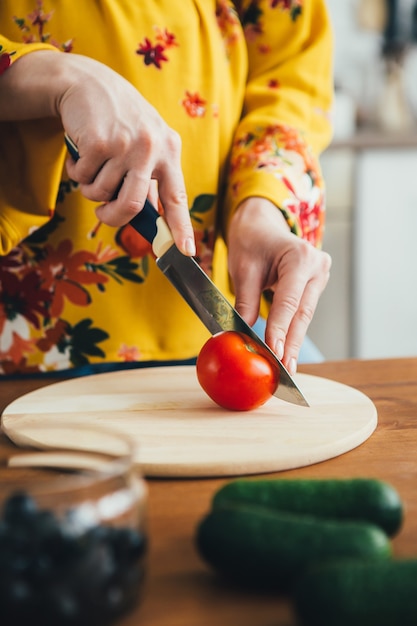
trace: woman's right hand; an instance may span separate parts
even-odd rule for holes
[[[80,55],[60,53],[50,50],[39,50],[20,57],[0,78],[2,88],[6,87],[9,103],[9,112],[5,113],[0,96],[0,119],[31,119],[54,115],[60,118],[65,131],[77,146],[80,157],[76,162],[69,157],[67,161],[68,176],[79,184],[81,193],[86,197],[100,204],[96,211],[98,219],[111,226],[121,226],[130,221],[143,207],[153,179],[157,181],[159,197],[164,209],[164,213],[176,244],[183,253],[190,255],[195,254],[194,235],[190,219],[185,184],[181,167],[181,141],[178,134],[166,124],[154,107],[149,104],[132,84],[104,64]],[[17,107],[10,106],[13,96]]]

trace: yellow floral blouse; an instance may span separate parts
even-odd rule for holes
[[[284,214],[293,232],[319,247],[321,242],[324,218],[324,187],[317,156],[330,140],[329,111],[332,99],[332,36],[324,0],[140,0],[91,0],[77,4],[70,0],[0,0],[0,76],[23,55],[54,46],[62,54],[75,53],[92,56],[127,77],[183,138],[183,167],[197,243],[197,259],[224,291],[227,285],[226,250],[221,236],[235,207],[249,195],[263,196],[273,201]],[[157,268],[149,245],[129,225],[116,229],[96,222],[94,203],[84,198],[65,172],[64,132],[56,120],[42,120],[0,124],[0,373],[4,375],[64,370],[97,364],[179,360],[195,357],[209,334]]]

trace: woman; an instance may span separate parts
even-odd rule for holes
[[[332,36],[324,0],[253,0],[237,2],[222,0],[164,0],[157,2],[134,2],[130,0],[92,0],[76,11],[71,0],[3,0],[0,7],[0,373],[6,375],[106,367],[110,365],[173,361],[182,362],[196,357],[208,332],[156,267],[149,244],[127,224],[148,198],[165,216],[177,245],[184,254],[193,255],[223,291],[233,290],[236,308],[250,325],[260,313],[267,317],[265,339],[293,374],[301,345],[329,273],[331,259],[320,249],[324,222],[324,188],[317,157],[330,140],[329,110],[332,98]],[[65,149],[64,132],[78,145],[80,159],[73,162]]]

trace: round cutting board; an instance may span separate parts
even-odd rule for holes
[[[60,423],[70,427],[75,446],[77,442],[77,424],[110,428],[128,435],[138,444],[136,461],[145,476],[170,476],[185,477],[242,475],[280,471],[308,465],[329,459],[353,449],[370,437],[377,424],[377,411],[371,400],[357,389],[323,378],[299,373],[294,378],[311,406],[304,408],[272,397],[262,408],[247,412],[232,412],[222,409],[212,402],[201,388],[193,365],[129,370],[95,375],[55,383],[24,395],[7,406],[2,415],[2,429],[17,445],[30,443],[41,449],[48,445],[47,436],[40,437],[30,428],[37,424],[46,425]]]

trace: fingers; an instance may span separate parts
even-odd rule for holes
[[[235,268],[234,276],[235,294],[235,308],[247,323],[251,326],[256,322],[259,314],[259,306],[262,289],[261,279],[262,275],[255,263],[246,263],[239,266],[239,269]]]
[[[114,200],[111,195],[108,202],[107,200],[100,206],[96,210],[97,217],[105,223],[111,226],[121,226],[129,222],[142,209],[146,199],[149,186],[149,179],[145,176],[141,176],[135,171],[130,170],[121,178],[122,182],[120,185],[120,179],[113,187]],[[94,189],[90,186],[88,189],[82,188],[83,194],[93,200],[100,201],[98,193],[94,193]],[[101,185],[101,194],[105,188],[104,185]],[[100,200],[103,201],[103,196]]]
[[[166,150],[167,158],[161,159],[157,166],[152,165],[155,159],[152,153],[137,158],[137,150],[133,160],[129,154],[121,153],[114,157],[105,153],[100,146],[80,153],[79,161],[69,163],[68,174],[80,183],[80,191],[90,200],[104,203],[96,209],[96,213],[99,220],[111,226],[122,226],[131,220],[142,208],[149,193],[152,177],[159,177],[159,198],[164,208],[165,216],[177,246],[184,254],[195,255],[194,234],[190,220],[185,183],[179,162],[180,146],[179,140],[171,141],[171,150]],[[154,203],[157,208],[158,204],[154,196]]]
[[[331,258],[327,253],[317,250],[309,244],[300,241],[300,244],[304,244],[298,252],[297,260],[294,254],[289,254],[290,259],[281,261],[280,270],[280,277],[276,284],[274,296],[266,327],[266,341],[284,363],[291,375],[295,373],[300,349],[317,306],[320,297],[328,281],[331,264]]]
[[[98,195],[102,201],[103,189],[100,187],[103,181],[106,187],[111,183],[108,170],[104,182],[99,175],[110,156],[108,141],[102,140],[92,132],[92,137],[86,140],[83,136],[77,137],[70,135],[71,141],[75,143],[76,149],[78,153],[78,158],[68,158],[66,165],[68,175],[74,180],[80,184],[89,195],[85,196],[93,200],[98,200]],[[120,182],[120,172],[114,172],[114,187],[113,191]],[[113,196],[109,196],[109,200]]]
[[[265,333],[266,342],[288,369],[291,374],[295,373],[298,355],[309,325],[316,309],[319,298],[328,281],[331,263],[330,256],[290,232],[283,216],[272,203],[265,199],[252,197],[242,202],[231,221],[228,235],[229,265],[229,272],[235,291],[235,306],[247,323],[252,324],[256,321],[259,310],[261,292],[268,290],[274,293],[267,321]]]
[[[175,134],[170,136],[170,142],[168,152],[173,154],[162,161],[162,162],[154,174],[158,181],[159,197],[164,209],[166,219],[169,226],[175,242],[177,246],[184,254],[192,256],[196,254],[194,234],[191,223],[188,205],[188,201],[183,174],[180,163],[180,138]]]
[[[249,198],[240,205],[231,222],[228,241],[229,253],[229,272],[235,291],[235,307],[249,325],[256,321],[259,311],[260,298],[263,291],[271,290],[274,294],[267,321],[265,336],[266,342],[291,373],[295,372],[299,352],[317,305],[320,296],[328,281],[331,262],[330,255],[315,248],[309,243],[290,233],[288,226],[280,211],[267,200],[259,198]]]

